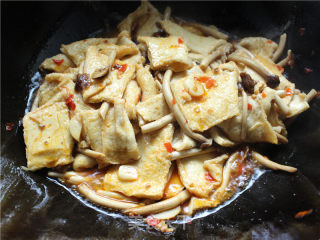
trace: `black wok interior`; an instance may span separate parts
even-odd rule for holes
[[[250,189],[244,192],[235,200],[218,211],[204,218],[193,220],[191,224],[174,225],[177,229],[174,234],[168,235],[148,229],[143,225],[139,227],[135,221],[108,209],[98,209],[84,201],[80,201],[65,188],[45,176],[46,171],[25,172],[19,167],[26,165],[25,150],[21,120],[25,111],[30,88],[37,84],[31,82],[32,76],[38,71],[38,67],[45,58],[57,54],[62,43],[67,43],[92,36],[103,36],[106,28],[111,30],[122,19],[139,5],[139,2],[1,2],[1,162],[1,234],[3,239],[101,239],[118,238],[123,239],[162,238],[205,239],[215,237],[219,239],[320,239],[320,229],[320,100],[316,99],[311,104],[311,109],[299,116],[288,129],[289,144],[278,146],[268,146],[266,153],[272,160],[297,167],[299,171],[295,175],[282,172],[268,171],[259,178]],[[287,48],[292,49],[296,56],[295,69],[286,68],[286,74],[302,91],[309,91],[312,87],[320,91],[320,2],[166,2],[153,2],[162,12],[167,4],[172,7],[173,15],[207,24],[213,24],[231,34],[234,39],[246,36],[263,36],[278,41],[280,34],[284,32],[288,34]],[[301,219],[294,219],[296,212],[313,208],[313,213]],[[14,123],[14,129],[7,132],[5,126],[7,122]],[[304,67],[312,68],[313,72],[309,74],[304,73]],[[305,27],[305,33],[302,37],[299,30]]]

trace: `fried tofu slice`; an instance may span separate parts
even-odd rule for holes
[[[152,97],[158,94],[159,92],[156,85],[155,81],[152,75],[149,70],[149,68],[138,65],[137,67],[136,78],[138,83],[142,90],[142,94],[141,101],[143,102]]]
[[[50,58],[45,59],[40,66],[41,69],[43,70],[61,73],[67,70],[68,68],[73,67],[74,67],[74,64],[72,62],[66,55],[62,54],[59,54]]]
[[[200,36],[191,32],[187,30],[175,23],[169,20],[166,20],[161,22],[162,27],[163,27],[166,32],[173,36],[181,37],[186,45],[191,51],[205,55],[209,54],[220,46],[225,44],[227,43],[225,40],[221,39],[216,39],[212,37],[208,37]]]
[[[89,46],[103,44],[115,44],[117,40],[116,38],[88,38],[90,39],[86,39],[74,42],[66,45],[62,44],[60,49],[62,53],[63,53],[71,59],[76,66],[79,66],[82,61],[84,61],[86,51]]]
[[[293,97],[289,105],[290,112],[288,116],[285,117],[289,118],[295,116],[305,111],[309,108],[309,105],[307,101],[306,100],[306,94],[304,93],[301,93],[293,95]]]
[[[124,181],[119,179],[118,174],[119,166],[113,166],[109,168],[105,176],[104,185],[105,190],[121,192],[127,196],[134,196],[140,198],[148,198],[158,200],[162,198],[164,193],[164,189],[167,182],[169,170],[172,162],[169,159],[169,154],[166,149],[164,143],[171,142],[174,130],[173,124],[169,124],[165,127],[148,135],[139,135],[138,140],[138,145],[141,156],[139,160],[128,165],[136,167],[138,175],[138,179],[131,181]]]
[[[98,162],[100,166],[111,163],[112,164],[123,164],[138,160],[140,156],[138,146],[135,137],[134,130],[127,115],[125,108],[125,104],[123,99],[115,99],[114,104],[114,108],[110,109],[104,122],[102,128],[102,135],[103,153],[106,155],[106,159]]]
[[[24,116],[23,120],[24,132],[24,137],[26,145],[26,152],[28,164],[28,168],[32,170],[37,170],[43,168],[50,168],[68,164],[72,162],[72,151],[74,143],[73,139],[69,131],[69,110],[64,102],[58,102],[51,104],[47,104]]]
[[[92,150],[103,153],[102,136],[102,125],[103,123],[98,110],[89,110],[87,111],[82,111],[81,113],[81,117],[83,129],[83,135],[86,141],[90,146]]]
[[[243,38],[238,44],[247,49],[251,52],[256,55],[260,55],[271,59],[272,58],[274,53],[277,49],[278,48],[278,44],[266,38],[262,37],[246,37],[248,38]]]
[[[216,157],[214,153],[209,153],[201,155],[189,157],[179,160],[177,160],[178,172],[181,180],[183,184],[187,189],[191,193],[199,197],[208,197],[210,193],[216,185],[214,181],[210,181],[206,176],[207,172],[204,168],[204,162],[210,160]]]
[[[138,119],[137,118],[136,110],[136,106],[138,103],[141,97],[141,90],[136,81],[132,80],[128,83],[128,84],[124,94],[125,104],[125,108],[127,112],[129,119],[134,120]]]
[[[170,113],[166,102],[162,93],[160,93],[150,98],[143,102],[139,102],[137,106],[137,111],[140,116],[146,121],[154,121],[161,118]]]
[[[267,116],[263,108],[260,97],[254,99],[250,96],[248,96],[248,107],[250,104],[250,109],[248,109],[245,139],[241,139],[241,135],[242,111],[240,111],[240,114],[219,124],[219,126],[223,131],[232,141],[239,142],[267,142],[277,144],[278,142],[276,134],[267,119]],[[239,109],[242,109],[243,102],[241,97],[239,101]]]
[[[192,69],[181,74],[177,74],[173,76],[173,80],[171,82],[171,86],[176,102],[180,105],[181,110],[188,122],[189,127],[194,131],[198,131],[202,132],[218,124],[227,119],[239,114],[238,103],[238,94],[237,81],[239,77],[239,72],[237,66],[232,62],[219,65],[219,73],[215,75],[203,73],[197,65]],[[193,81],[200,82],[205,93],[199,97],[192,97],[188,94],[187,81]],[[202,77],[209,77],[214,84],[213,86],[209,85],[208,88],[206,83],[201,82]]]
[[[196,142],[191,138],[187,135],[180,129],[179,132],[175,132],[174,137],[172,144],[173,149],[174,149],[177,151],[181,151],[190,149],[196,147]]]
[[[135,71],[135,66],[131,64],[122,62],[123,61],[117,60],[116,60],[114,65],[116,65],[119,69],[115,67],[113,67],[110,73],[106,76],[108,84],[104,87],[102,85],[102,90],[88,99],[87,102],[92,103],[96,103],[106,101],[112,103],[113,103],[115,98],[122,98],[123,95],[129,81],[133,78]]]
[[[147,37],[138,37],[138,41],[142,42],[146,44],[148,49],[148,57],[150,61],[150,65],[151,69],[156,70],[165,70],[170,69],[176,72],[180,72],[192,67],[192,62],[188,55],[188,51],[186,46],[181,40],[181,38],[179,42],[179,37],[175,36],[165,37],[167,38]]]

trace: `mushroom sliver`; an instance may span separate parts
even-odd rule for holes
[[[188,124],[191,130],[203,132],[227,119],[231,118],[239,114],[238,103],[238,95],[237,80],[239,76],[239,72],[238,69],[234,63],[231,62],[226,64],[220,64],[218,75],[198,74],[198,71],[190,71],[183,74],[177,74],[173,76],[173,80],[171,82],[171,88],[175,97],[175,99],[181,108],[181,110],[188,122]],[[188,93],[185,87],[185,81],[194,81],[199,82],[203,87],[205,93],[201,96],[188,99],[184,96]],[[216,84],[207,88],[207,85],[198,80],[204,77]],[[225,67],[230,67],[233,71],[224,70]]]
[[[121,61],[117,60],[118,61],[115,61],[116,66],[121,68],[121,66],[126,69],[122,72],[117,69],[114,67],[111,72],[106,77],[110,79],[109,84],[103,88],[100,92],[94,95],[88,99],[88,102],[92,103],[96,103],[100,102],[105,101],[113,103],[114,99],[117,98],[122,98],[123,95],[129,81],[132,79],[135,72],[135,66],[130,64],[126,64]]]
[[[137,168],[138,178],[134,181],[124,181],[119,179],[118,174],[119,166],[113,166],[109,168],[105,176],[104,183],[104,188],[107,190],[120,192],[128,196],[133,196],[141,198],[149,198],[157,200],[161,199],[163,197],[164,189],[166,184],[169,171],[171,164],[169,154],[166,149],[164,143],[171,142],[174,130],[173,124],[168,124],[167,126],[150,134],[140,135],[138,137],[138,145],[141,158],[136,162],[128,164]]]
[[[28,113],[23,119],[24,135],[26,146],[26,152],[28,163],[28,169],[37,170],[45,167],[49,168],[68,164],[72,162],[72,151],[74,142],[72,137],[69,132],[69,111],[64,101],[51,104],[46,104],[32,112]]]
[[[161,22],[162,26],[165,30],[168,33],[173,36],[181,37],[185,43],[186,45],[191,51],[205,55],[209,54],[220,46],[226,43],[226,41],[221,39],[218,40],[212,37],[204,37],[190,32],[186,30],[182,27],[175,23],[169,20],[166,20]]]
[[[125,108],[124,104],[124,100],[120,99],[115,99],[114,108],[110,109],[104,122],[102,128],[102,136],[103,152],[106,156],[105,159],[98,162],[100,167],[104,165],[109,163],[114,164],[123,164],[137,160],[138,160],[140,155],[135,137],[134,131],[127,114]]]
[[[204,168],[204,162],[211,159],[215,157],[215,153],[210,153],[201,155],[189,157],[179,160],[177,160],[178,172],[181,180],[183,184],[187,189],[191,193],[199,197],[205,198],[209,196],[210,192],[214,189],[215,185],[215,181],[211,181],[207,176],[207,172]]]
[[[150,98],[143,102],[138,103],[137,107],[137,111],[142,118],[146,121],[154,121],[159,119],[169,114],[169,110],[166,102],[162,93],[159,94],[154,96]]]
[[[151,37],[139,37],[138,41],[146,43],[148,50],[148,57],[150,61],[151,65],[150,64],[151,69],[156,70],[165,70],[170,69],[176,72],[183,71],[192,67],[192,62],[188,55],[188,50],[182,39],[175,36],[163,38]]]

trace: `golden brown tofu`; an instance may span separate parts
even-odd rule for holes
[[[164,28],[166,32],[173,36],[181,37],[186,45],[191,51],[205,55],[209,54],[220,46],[226,43],[226,41],[221,39],[218,40],[212,37],[203,37],[188,31],[182,27],[175,23],[169,20],[166,20],[161,22],[163,28]]]
[[[130,119],[134,120],[137,119],[136,110],[136,106],[138,103],[141,97],[141,90],[138,85],[136,81],[132,80],[128,83],[128,84],[124,94],[125,103],[125,107],[129,118]]]
[[[28,163],[28,168],[32,170],[37,170],[45,167],[50,168],[71,163],[72,161],[72,151],[74,142],[69,130],[69,111],[64,101],[51,104],[47,104],[24,116],[23,121],[24,131],[24,135],[26,146],[26,152]]]
[[[143,102],[152,97],[158,94],[159,91],[158,90],[154,79],[152,75],[147,67],[143,67],[139,65],[138,64],[136,75],[137,81],[142,90],[142,94],[141,101]]]
[[[238,95],[237,80],[239,77],[239,72],[237,66],[232,62],[219,65],[219,73],[215,75],[203,73],[197,65],[189,71],[179,74],[173,76],[173,80],[171,82],[171,87],[176,101],[180,106],[183,113],[188,122],[189,127],[194,131],[198,131],[202,132],[218,124],[227,119],[239,114],[238,103]],[[191,97],[189,93],[191,89],[188,89],[188,80],[192,83],[201,84],[204,93],[198,97]]]
[[[187,189],[191,193],[199,197],[208,197],[210,193],[216,185],[214,181],[211,181],[207,174],[208,174],[204,167],[204,162],[211,159],[215,158],[215,153],[209,153],[207,154],[199,155],[185,158],[177,161],[178,170],[180,178],[183,184]]]
[[[150,98],[143,102],[138,103],[137,107],[137,111],[142,118],[146,121],[154,121],[170,113],[166,102],[162,93],[159,94],[154,96]]]
[[[278,46],[276,43],[268,39],[261,37],[248,37],[242,39],[239,44],[243,47],[247,49],[251,52],[256,55],[260,55],[264,57],[267,57],[271,59],[275,51],[277,50]]]
[[[173,125],[171,124],[151,134],[139,135],[138,140],[138,144],[141,157],[137,162],[128,165],[136,167],[138,174],[138,179],[134,181],[124,181],[119,179],[118,174],[119,166],[111,166],[108,170],[104,180],[104,188],[108,190],[120,192],[128,196],[133,196],[141,198],[149,198],[157,200],[163,198],[164,189],[167,182],[168,175],[171,164],[168,153],[164,144],[167,142],[171,142],[174,130]]]
[[[138,37],[138,41],[146,43],[148,50],[148,57],[150,61],[151,65],[150,64],[151,69],[156,70],[163,70],[170,69],[176,72],[180,72],[185,70],[191,68],[192,64],[191,60],[188,56],[188,51],[186,46],[180,38],[175,36],[165,38],[147,37]]]
[[[62,54],[59,54],[50,58],[45,59],[40,66],[40,68],[47,71],[51,71],[60,73],[65,72],[68,68],[73,67],[74,67],[74,64],[72,62],[66,55]]]

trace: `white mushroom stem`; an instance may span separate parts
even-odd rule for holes
[[[162,91],[162,85],[159,80],[155,80],[155,82],[159,90]]]
[[[308,103],[309,102],[317,95],[317,91],[314,89],[312,89],[307,95],[305,99]]]
[[[248,58],[239,56],[230,55],[228,58],[229,58],[229,60],[242,63],[246,65],[254,70],[258,73],[264,78],[265,78],[269,75],[270,75],[268,71],[265,69],[263,65],[258,62]]]
[[[108,112],[110,105],[109,103],[105,102],[103,102],[99,110],[99,113],[102,119],[105,120],[106,115]]]
[[[179,108],[178,103],[174,100],[170,87],[170,82],[172,75],[172,70],[167,70],[165,73],[163,80],[163,93],[166,101],[170,109],[173,113],[175,118],[179,124],[184,133],[189,136],[189,137],[199,141],[205,143],[206,146],[211,146],[212,144],[212,139],[208,139],[203,136],[200,134],[192,132],[188,125],[187,124],[186,120],[183,115]]]
[[[275,95],[275,101],[281,111],[284,115],[288,115],[290,111],[289,107],[286,104],[278,95]]]
[[[195,23],[190,23],[190,25],[196,28],[197,28],[204,33],[213,36],[214,38],[223,39],[225,40],[229,38],[228,37],[227,35],[219,31],[216,27],[212,25],[210,26],[206,26],[201,24]]]
[[[145,122],[142,117],[138,114],[138,123],[140,127],[146,124],[145,123]]]
[[[286,95],[286,90],[276,90],[276,94],[280,96],[281,97],[285,97]],[[293,90],[294,94],[299,94],[302,92],[298,89],[295,89]]]
[[[289,166],[282,165],[277,163],[270,160],[266,157],[254,151],[252,151],[252,157],[257,161],[264,166],[274,170],[282,170],[287,172],[291,172],[292,173],[297,171],[297,168],[296,168]]]
[[[171,113],[157,120],[150,123],[146,124],[142,126],[141,127],[141,132],[143,133],[147,133],[152,132],[158,130],[162,128],[168,124],[174,121],[175,121],[174,115]]]
[[[276,135],[279,141],[280,142],[285,144],[288,143],[288,139],[284,136],[281,134],[277,132],[276,131]]]
[[[171,7],[167,6],[164,12],[164,20],[169,20],[171,15]]]
[[[90,157],[104,160],[106,156],[105,155],[105,154],[98,152],[88,149],[83,149],[79,148],[77,149],[79,153],[81,153]]]
[[[278,60],[278,59],[281,55],[282,54],[286,43],[287,35],[286,33],[285,33],[281,35],[280,38],[279,44],[277,49],[273,55],[272,59],[274,62]]]
[[[211,62],[212,62],[223,54],[222,51],[216,50],[218,51],[215,51],[211,54],[206,56],[202,59],[200,64],[200,68],[205,71],[205,70]]]
[[[247,131],[247,126],[248,108],[248,98],[246,93],[243,89],[242,92],[242,102],[243,100],[242,107],[242,111],[241,128],[241,140],[244,141],[246,137]]]
[[[82,194],[88,199],[93,202],[99,205],[111,208],[118,209],[125,209],[137,207],[138,205],[133,203],[129,203],[113,200],[98,194],[84,183],[83,183],[78,186],[78,191]]]
[[[180,193],[174,197],[161,201],[156,203],[141,207],[130,208],[130,209],[125,210],[125,213],[133,213],[139,215],[144,215],[156,213],[160,212],[174,208],[178,206],[187,200],[191,197],[191,194],[186,190],[185,190]]]
[[[179,151],[175,151],[171,153],[171,161],[188,157],[193,156],[199,155],[216,151],[218,149],[214,148],[208,148],[204,150],[196,148],[192,148],[194,149],[190,149],[178,152]]]
[[[292,51],[290,48],[287,53],[287,57],[282,60],[276,64],[279,66],[284,67],[289,63],[289,61],[293,59],[293,56]]]
[[[235,44],[234,46],[235,48],[243,51],[248,54],[251,58],[254,58],[255,57],[254,54],[253,54],[247,49],[238,44]]]

